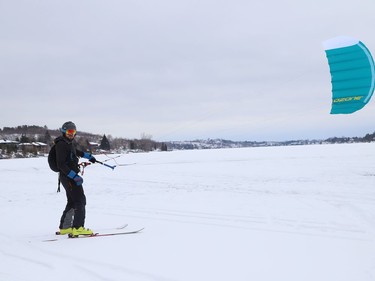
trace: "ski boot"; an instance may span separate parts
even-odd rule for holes
[[[85,228],[81,226],[82,227],[77,228],[73,228],[71,234],[69,234],[69,237],[73,238],[74,237],[78,237],[80,235],[84,235],[88,236],[93,235],[93,231],[87,228]]]
[[[72,234],[73,230],[71,227],[69,228],[61,229],[58,231],[56,231],[56,235],[61,235]]]

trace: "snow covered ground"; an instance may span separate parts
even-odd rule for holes
[[[60,236],[56,242],[41,242],[55,237],[59,219],[65,204],[65,193],[56,193],[57,182],[56,174],[49,170],[46,158],[5,160],[0,160],[0,280],[12,281],[63,280],[147,281],[151,280],[166,281],[229,281],[272,281],[276,280],[299,281],[375,281],[375,144],[329,145],[275,147],[126,154],[116,159],[118,163],[138,163],[134,165],[117,167],[113,170],[97,164],[85,168],[84,185],[88,202],[86,226],[96,231],[107,232],[128,222],[128,229],[145,228],[141,234],[83,239],[69,239]],[[108,159],[103,155],[96,155],[98,160]],[[112,160],[106,163],[116,164]]]

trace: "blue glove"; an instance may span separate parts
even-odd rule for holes
[[[81,177],[76,173],[72,170],[71,170],[67,176],[75,182],[76,186],[79,186],[83,184],[83,178]]]
[[[87,159],[92,163],[95,163],[96,161],[95,157],[90,154],[86,152],[84,152],[84,156],[83,157]]]

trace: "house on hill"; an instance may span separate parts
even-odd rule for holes
[[[48,153],[49,147],[47,144],[41,142],[21,143],[17,141],[6,140],[4,139],[0,139],[0,154],[5,155],[9,155],[13,153],[19,153],[26,154],[24,153],[40,154],[44,154]]]
[[[23,152],[42,153],[48,153],[48,145],[44,143],[40,142],[33,142],[31,143],[19,143],[18,146],[19,150],[20,150]]]

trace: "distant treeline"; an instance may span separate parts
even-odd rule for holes
[[[159,149],[162,150],[167,150],[166,145],[152,140],[150,135],[143,134],[141,138],[139,139],[114,138],[110,135],[100,135],[79,131],[76,137],[76,140],[81,149],[85,151],[95,152],[95,150],[103,150],[113,152],[122,152],[123,150],[146,151],[150,151]],[[54,139],[62,133],[57,129],[51,130],[47,126],[25,125],[21,126],[13,127],[5,127],[0,130],[0,140],[9,140],[16,141],[20,143],[24,143],[41,142],[46,144],[51,147]]]

